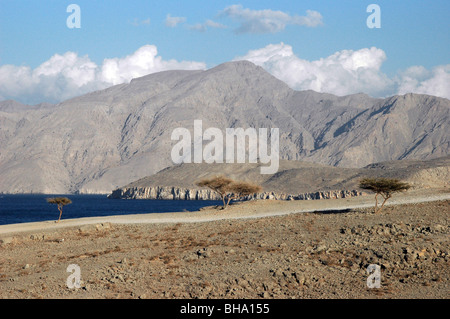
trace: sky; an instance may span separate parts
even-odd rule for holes
[[[175,69],[209,69],[222,63],[237,60],[248,60],[260,66],[296,90],[313,90],[342,96],[362,92],[375,97],[382,97],[413,92],[450,98],[450,0],[418,0],[313,0],[309,1],[291,0],[214,1],[210,0],[155,1],[147,0],[0,0],[0,101],[11,99],[28,104],[37,104],[43,102],[57,103],[75,96],[129,81],[134,78],[161,71]]]

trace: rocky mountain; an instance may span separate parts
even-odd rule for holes
[[[375,162],[404,159],[424,160],[448,155],[450,144],[450,100],[426,95],[409,94],[382,99],[375,99],[363,94],[359,94],[341,97],[312,91],[295,91],[259,67],[247,61],[225,63],[205,71],[166,71],[134,79],[128,84],[118,85],[68,100],[55,105],[45,104],[28,106],[12,101],[0,102],[0,192],[9,193],[33,192],[50,193],[109,193],[116,188],[174,165],[170,151],[177,142],[170,140],[174,128],[182,127],[193,131],[194,119],[203,120],[203,128],[214,127],[224,130],[228,128],[280,128],[280,158],[288,160],[304,160],[338,167],[362,167]]]
[[[341,198],[361,195],[364,190],[358,188],[359,180],[365,177],[378,177],[395,178],[406,181],[416,188],[445,188],[450,186],[450,156],[425,161],[413,160],[400,160],[371,164],[362,168],[347,168],[331,166],[309,162],[281,160],[279,170],[276,174],[261,175],[259,169],[260,164],[183,164],[170,167],[150,176],[140,179],[113,191],[110,197],[124,199],[179,199],[184,200],[201,199],[212,200],[221,199],[218,195],[207,188],[198,187],[195,183],[202,179],[220,175],[225,175],[236,180],[241,180],[256,183],[262,187],[262,193],[256,194],[258,198],[285,199],[308,199]]]

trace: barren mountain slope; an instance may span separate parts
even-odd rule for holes
[[[171,140],[171,132],[180,126],[192,131],[194,120],[203,120],[203,130],[213,126],[224,131],[228,128],[280,128],[280,158],[291,160],[303,160],[344,167],[361,167],[375,162],[400,159],[428,159],[448,155],[450,140],[450,100],[424,95],[410,94],[383,99],[376,99],[360,94],[342,97],[310,91],[297,92],[262,69],[247,61],[224,63],[207,71],[169,71],[152,74],[105,90],[93,92],[55,105],[42,104],[30,107],[11,101],[0,102],[0,192],[18,193],[23,192],[68,193],[72,192],[109,193],[113,189],[172,166],[171,151],[176,142]]]
[[[182,164],[165,169],[153,175],[141,179],[120,188],[124,189],[158,187],[175,187],[193,189],[200,189],[194,184],[202,179],[220,175],[224,175],[237,180],[242,180],[257,183],[263,187],[263,191],[268,192],[294,194],[334,190],[349,190],[358,189],[359,180],[364,177],[380,177],[397,178],[411,183],[417,188],[428,187],[448,187],[450,179],[450,156],[427,161],[409,160],[393,161],[374,164],[358,169],[335,167],[309,162],[291,161],[281,160],[278,173],[271,175],[260,175],[260,164]]]

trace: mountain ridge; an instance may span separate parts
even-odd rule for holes
[[[27,192],[62,193],[108,193],[113,189],[171,166],[170,149],[175,144],[170,138],[171,131],[178,127],[192,128],[194,119],[201,119],[204,127],[230,128],[243,127],[267,128],[280,127],[280,158],[290,160],[306,160],[340,167],[362,167],[371,163],[400,159],[428,159],[447,155],[450,147],[449,128],[450,100],[426,95],[408,94],[381,99],[359,94],[339,97],[331,94],[311,91],[295,91],[259,67],[247,61],[225,63],[205,71],[165,71],[134,79],[129,84],[121,84],[73,98],[54,105],[44,104],[28,108],[6,101],[0,103],[0,192],[18,193]]]
[[[450,155],[426,161],[408,160],[391,161],[371,164],[362,168],[343,168],[308,162],[281,160],[278,173],[268,175],[259,174],[259,164],[181,164],[164,169],[153,175],[145,177],[123,186],[113,191],[108,197],[126,199],[204,199],[211,200],[220,199],[217,194],[206,188],[197,187],[196,183],[203,179],[221,175],[224,175],[235,180],[252,182],[262,186],[262,191],[257,195],[264,198],[299,199],[332,198],[359,196],[364,190],[359,188],[359,181],[365,177],[375,177],[396,178],[408,182],[415,188],[445,188],[450,186]]]

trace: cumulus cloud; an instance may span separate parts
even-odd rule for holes
[[[35,69],[25,66],[4,65],[0,66],[0,100],[12,99],[29,104],[36,104],[42,102],[57,102],[92,91],[105,88],[115,84],[126,83],[134,78],[160,71],[178,69],[190,70],[205,69],[206,65],[201,62],[188,61],[166,60],[157,55],[157,48],[153,45],[145,45],[126,57],[105,59],[101,65],[97,65],[86,56],[79,57],[75,52],[68,52],[62,55],[56,54]]]
[[[276,11],[268,9],[262,10],[253,10],[245,8],[241,5],[232,5],[225,8],[219,15],[229,17],[239,22],[240,26],[234,31],[239,34],[246,33],[276,33],[284,30],[287,25],[298,25],[310,27],[315,27],[323,24],[322,20],[322,16],[318,11],[307,10],[307,16],[297,16],[299,15],[292,16],[282,11]]]
[[[146,75],[152,73],[166,70],[179,69],[189,70],[196,69],[205,69],[205,64],[203,63],[187,61],[165,60],[161,57],[157,55],[157,48],[153,45],[145,45],[132,54],[123,58],[119,58],[105,59],[99,73],[101,82],[116,84],[127,82],[134,78]]]
[[[172,17],[169,13],[166,17],[166,21],[165,22],[166,26],[171,27],[176,27],[178,24],[183,23],[187,20],[186,19],[185,17]]]
[[[412,67],[391,78],[381,71],[381,67],[386,58],[385,52],[378,48],[364,48],[356,51],[352,50],[345,50],[339,51],[327,57],[312,61],[301,59],[294,54],[291,46],[282,43],[278,44],[272,44],[260,49],[250,51],[244,56],[238,57],[234,60],[248,60],[264,68],[273,75],[283,81],[293,88],[299,90],[312,90],[340,95],[345,95],[363,92],[376,97],[383,97],[391,95],[409,93],[421,93],[450,98],[450,65],[436,67],[431,72],[420,66]]]
[[[375,47],[356,50],[342,50],[321,59],[310,61],[296,57],[290,44],[269,44],[266,47],[249,51],[246,55],[238,57],[234,60],[248,60],[264,68],[270,73],[297,90],[312,90],[340,95],[345,95],[363,92],[375,97],[384,97],[398,94],[413,93],[426,94],[450,98],[450,64],[437,66],[430,70],[422,66],[412,66],[390,77],[382,72],[381,68],[387,57],[384,51]],[[43,102],[59,102],[73,97],[121,83],[128,83],[131,79],[160,71],[178,69],[206,69],[205,63],[192,61],[164,60],[158,53],[155,45],[145,45],[126,57],[105,59],[99,66],[87,56],[80,56],[73,52],[55,55],[34,69],[28,66],[0,65],[0,100],[13,99],[26,104],[35,104]]]
[[[411,92],[434,95],[449,98],[450,100],[450,64],[435,67],[430,71],[421,66],[413,66],[400,73],[396,78],[396,82],[399,83],[398,93],[403,94]]]
[[[24,103],[57,102],[90,91],[97,89],[104,88],[105,84],[100,83],[96,80],[97,74],[98,66],[87,57],[79,57],[76,53],[68,52],[63,55],[56,54],[38,67],[33,70],[27,66],[22,66],[6,65],[0,66],[0,97],[3,99],[15,99]]]

